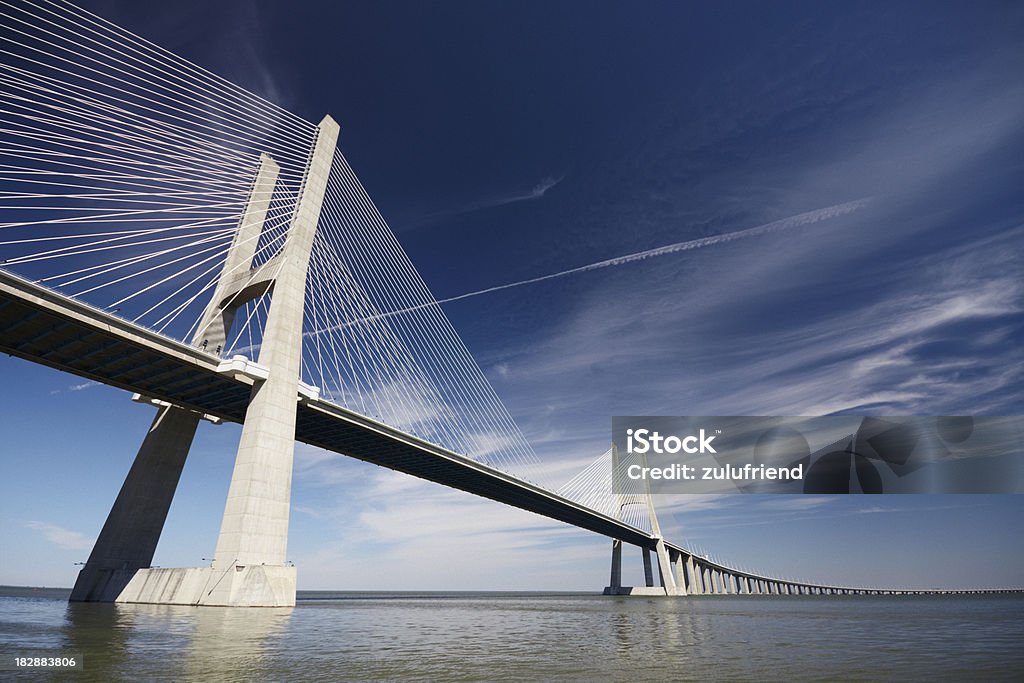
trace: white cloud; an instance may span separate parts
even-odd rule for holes
[[[398,221],[402,229],[410,229],[423,227],[462,215],[516,203],[533,201],[541,199],[553,188],[562,182],[566,176],[545,176],[530,189],[525,191],[521,190],[497,194],[466,202],[456,207],[428,213],[410,220],[402,220]]]
[[[828,504],[834,502],[835,498],[827,496],[813,496],[805,495],[803,496],[774,498],[761,502],[760,507],[773,510],[796,511],[802,511],[817,508]]]
[[[385,589],[568,588],[574,586],[575,572],[565,570],[576,562],[604,566],[608,552],[604,539],[547,518],[393,471],[378,468],[358,484],[347,486],[344,498],[319,509],[317,543],[306,553],[291,554],[300,568],[302,586],[338,587],[339,577],[344,577],[345,585]],[[320,476],[331,462],[323,459],[307,476]],[[538,562],[538,553],[558,557],[557,562]],[[595,574],[595,585],[602,580]]]
[[[27,521],[25,526],[41,533],[46,540],[62,548],[78,550],[91,549],[94,540],[79,532],[69,530],[54,524],[38,521]]]
[[[76,392],[102,385],[98,382],[92,380],[81,383],[78,383],[69,386],[63,391]],[[52,395],[60,394],[63,390],[57,389],[50,391],[51,396]]]

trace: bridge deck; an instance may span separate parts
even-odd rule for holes
[[[0,350],[18,357],[235,422],[243,421],[253,381],[217,372],[220,358],[166,337],[0,270]],[[654,540],[642,531],[517,478],[326,401],[297,401],[296,440],[403,472],[530,511],[639,546],[652,547]]]
[[[109,385],[162,400],[234,422],[243,421],[253,383],[249,378],[217,372],[221,359],[67,297],[0,269],[0,351]],[[657,540],[642,531],[534,485],[326,401],[297,399],[296,440],[315,446],[456,488],[642,547],[653,548]],[[666,543],[669,549],[697,558],[702,565],[741,577],[812,588],[882,594],[969,593],[1019,592],[1015,589],[954,591],[869,589],[781,580],[738,570],[697,555],[677,544]]]

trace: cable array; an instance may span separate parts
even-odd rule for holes
[[[286,231],[316,131],[312,124],[159,47],[64,0],[10,0],[0,10],[0,266],[180,340],[190,337],[222,272],[222,266],[248,199],[261,152],[271,155],[282,168],[267,217],[268,233]],[[280,249],[281,241],[260,240],[259,258],[269,259]],[[238,328],[246,337],[260,329],[254,324],[251,329]]]
[[[639,455],[629,452],[619,452],[618,457],[614,457],[613,449],[609,449],[557,489],[556,493],[598,512],[650,533],[651,525],[647,502],[648,491],[643,481],[629,478],[626,474],[631,465],[644,465]]]
[[[180,341],[203,340],[203,315],[219,283],[250,271],[250,279],[284,250],[317,135],[315,125],[138,36],[64,0],[9,0],[0,5],[0,267]],[[319,387],[325,399],[551,490],[540,478],[537,456],[428,288],[340,150],[335,151],[308,270],[301,380]],[[240,353],[257,360],[272,296],[272,277],[261,295],[239,306],[224,345],[204,351],[226,357]],[[259,230],[246,239],[256,242],[253,260],[225,273],[225,262],[253,202],[269,203]],[[609,502],[586,487],[604,486],[592,465],[574,480],[573,495],[603,510]],[[262,153],[278,166],[274,185],[258,183]],[[646,512],[631,503],[614,514],[642,528]]]
[[[305,381],[320,386],[325,397],[341,405],[404,430],[439,445],[525,479],[537,479],[537,456],[438,304],[340,150],[336,151],[328,181],[323,210],[314,245],[307,288]]]

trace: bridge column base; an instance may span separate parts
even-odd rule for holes
[[[270,607],[290,607],[295,605],[296,587],[296,568],[291,566],[254,565],[250,566],[233,566],[225,570],[208,567],[194,568],[146,568],[134,570],[95,570],[94,590],[83,601],[204,606]]]
[[[69,599],[70,602],[115,602],[124,589],[138,570],[134,569],[118,569],[92,568],[87,565],[80,571]]]
[[[669,595],[665,587],[657,586],[635,586],[637,587],[623,586],[613,587],[609,586],[604,589],[603,594],[608,595],[639,596],[664,596]]]

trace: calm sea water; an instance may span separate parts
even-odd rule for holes
[[[67,590],[0,588],[0,653],[6,662],[14,653],[78,653],[85,658],[83,671],[52,673],[52,680],[360,681],[371,680],[489,681],[494,680],[736,680],[740,681],[843,680],[1024,680],[1024,596],[797,597],[793,596],[730,596],[666,599],[568,594],[478,593],[300,593],[297,607],[286,609],[236,609],[66,603]],[[48,676],[0,670],[0,680],[35,680]]]

